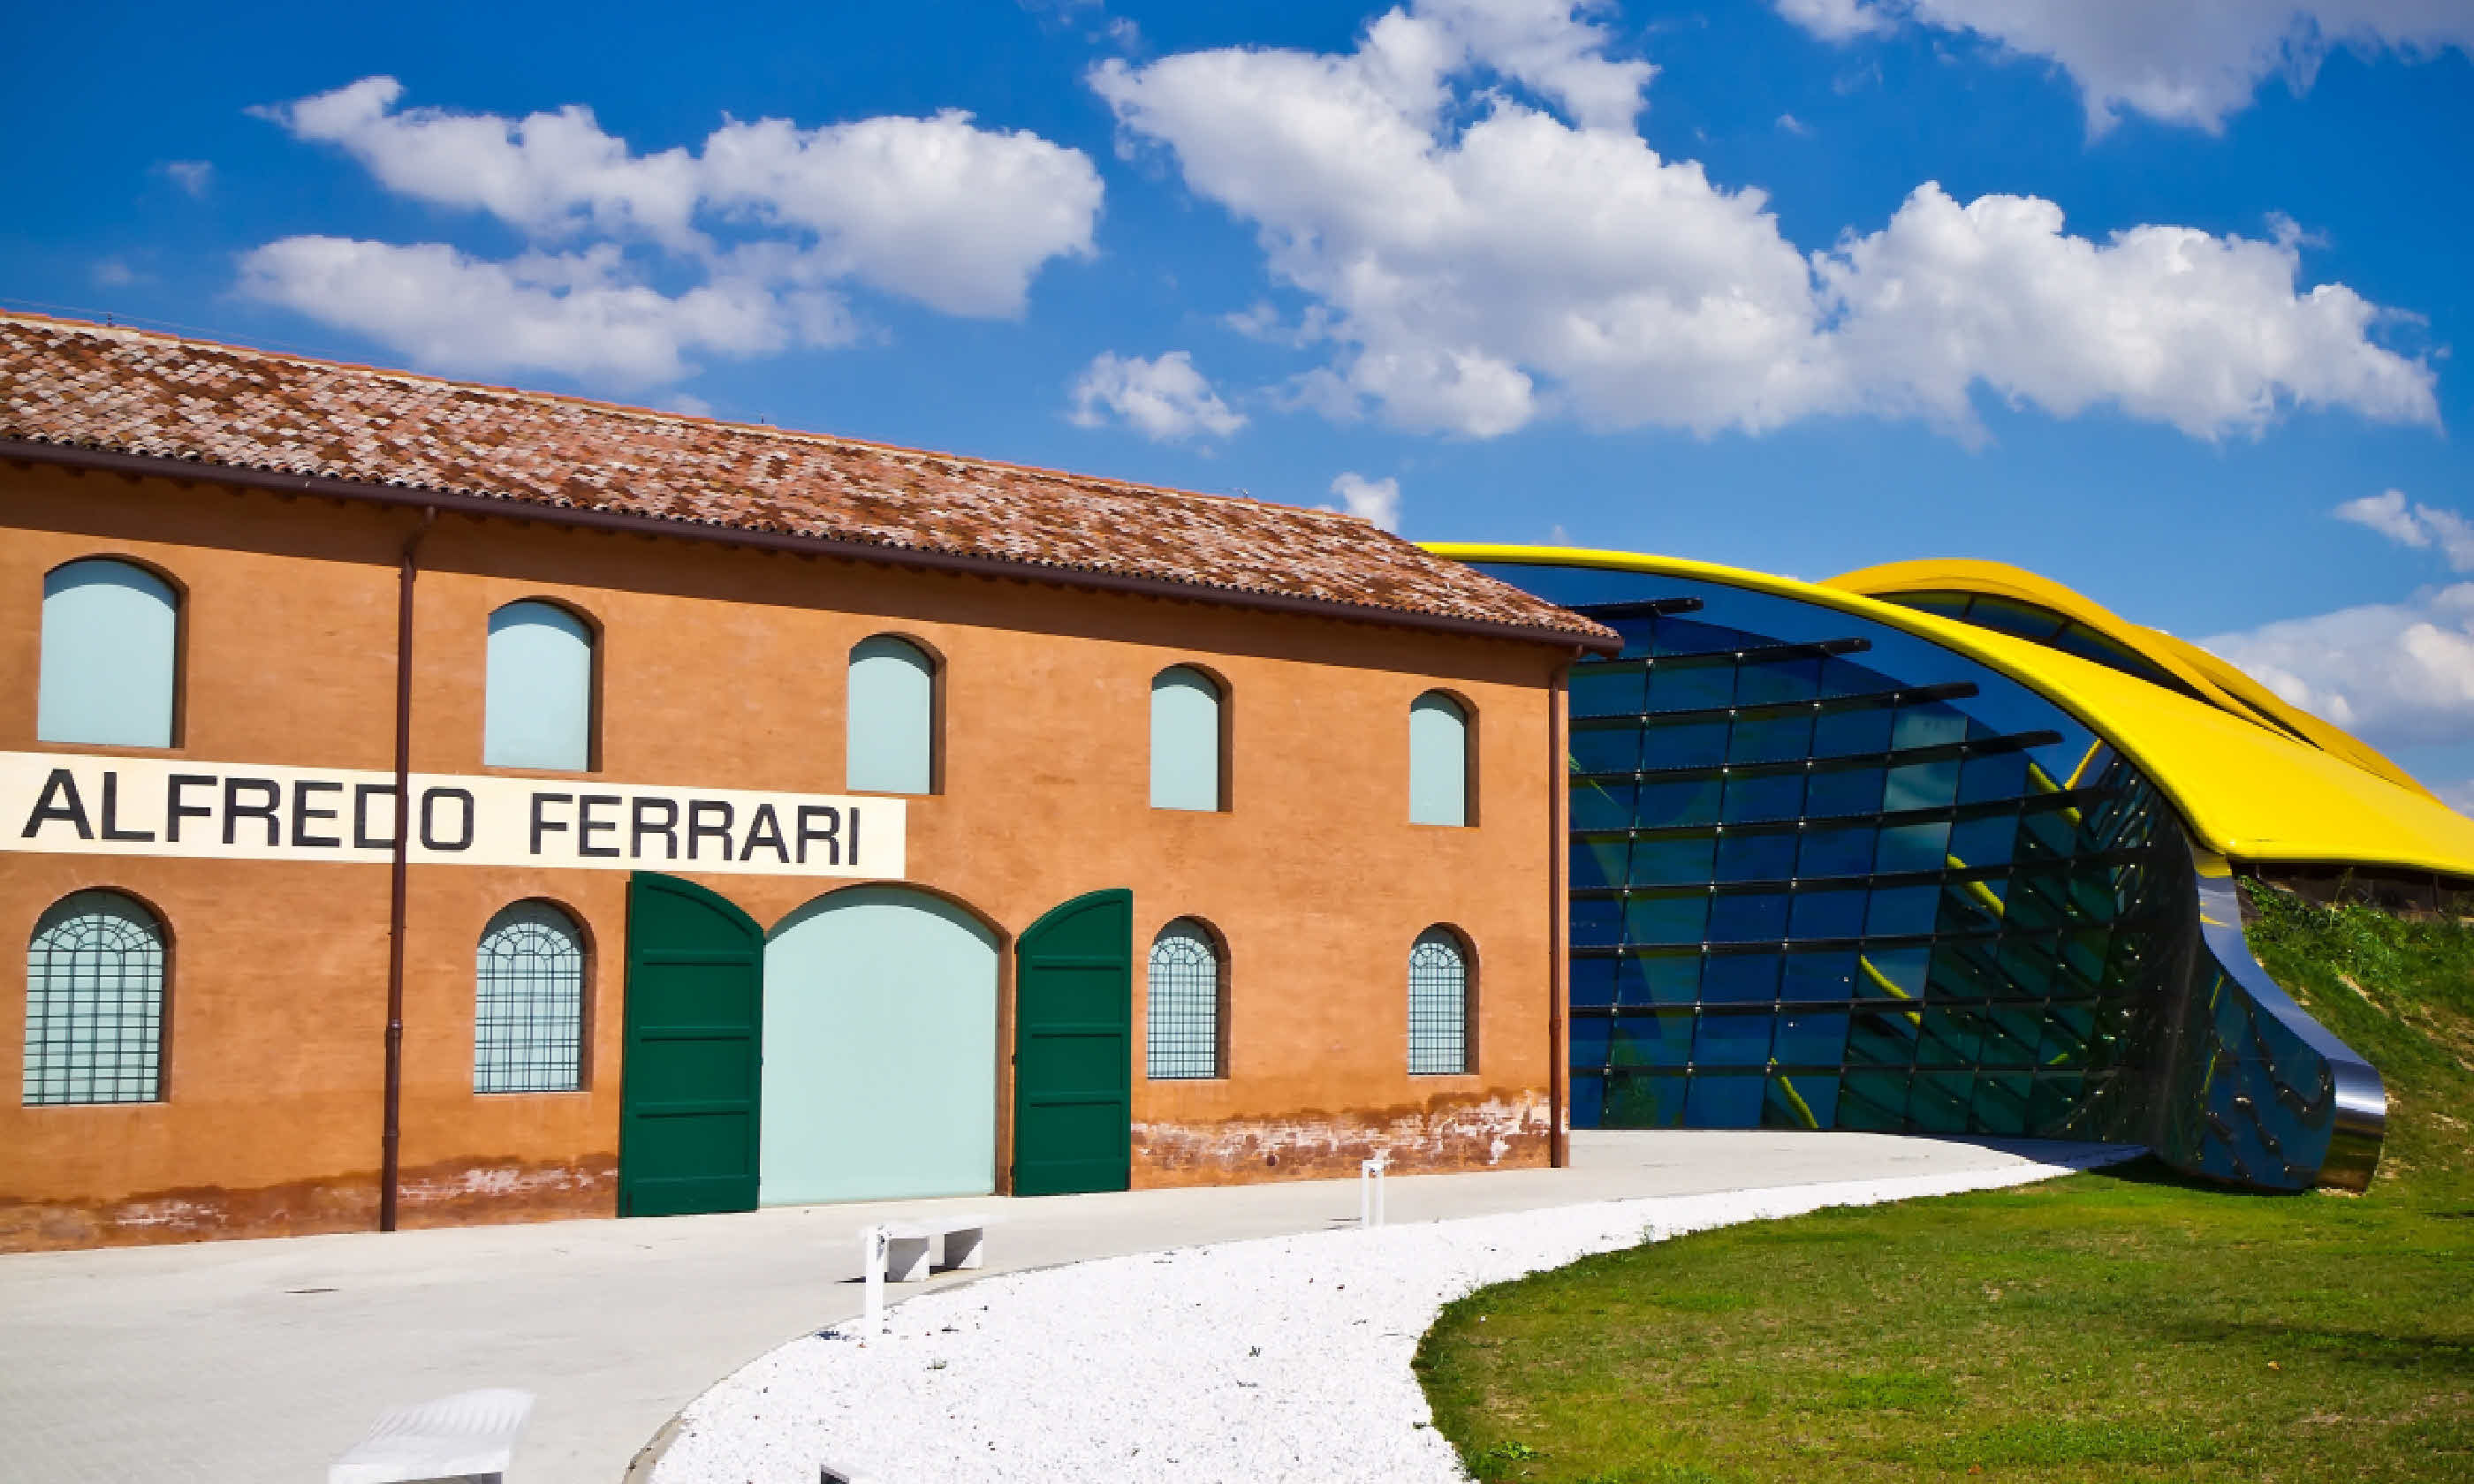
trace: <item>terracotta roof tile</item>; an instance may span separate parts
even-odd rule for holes
[[[1226,595],[1253,595],[1567,634],[1588,642],[1613,637],[1603,627],[1340,513],[1162,489],[1016,466],[332,363],[37,316],[0,313],[0,438],[633,515],[1016,563],[1063,575],[1079,571],[1179,584]]]

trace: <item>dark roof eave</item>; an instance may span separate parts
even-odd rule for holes
[[[0,459],[115,473],[228,485],[278,492],[437,510],[838,558],[924,570],[969,574],[1552,646],[1569,651],[1613,655],[1622,647],[1619,636],[1227,587],[1084,568],[797,534],[493,495],[376,483],[35,440],[0,437]]]

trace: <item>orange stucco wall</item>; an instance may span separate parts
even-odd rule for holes
[[[1138,945],[1174,917],[1202,917],[1229,945],[1226,1077],[1205,1082],[1144,1082],[1139,972],[1135,991],[1134,1182],[1139,1186],[1342,1173],[1380,1147],[1403,1169],[1544,1163],[1557,969],[1555,677],[1566,655],[1542,646],[490,519],[442,516],[423,543],[416,594],[413,770],[480,775],[487,616],[511,599],[549,596],[601,626],[598,777],[616,781],[840,793],[846,655],[861,637],[895,631],[944,658],[942,793],[909,804],[908,879],[969,906],[1009,941],[1051,906],[1096,888],[1133,888]],[[385,866],[0,854],[0,941],[24,945],[40,911],[69,890],[108,885],[153,904],[171,934],[165,1101],[140,1106],[27,1108],[0,1099],[0,1249],[352,1229],[376,1220],[388,945]],[[184,587],[182,730],[172,755],[217,761],[383,770],[392,766],[398,553],[417,518],[408,511],[0,465],[0,750],[90,752],[36,741],[41,577],[62,561],[113,553],[155,564]],[[625,872],[416,866],[407,909],[402,1185],[406,1224],[611,1213],[617,1180]],[[575,1093],[478,1096],[471,1090],[474,942],[495,910],[526,896],[563,902],[592,934],[587,1089]],[[1178,661],[1201,663],[1230,684],[1229,809],[1201,815],[1148,807],[1149,683]],[[1405,1072],[1405,953],[1433,922],[1456,924],[1477,948],[1477,1073],[1415,1079]],[[1478,824],[1455,830],[1407,824],[1407,707],[1438,684],[1470,701],[1477,713]],[[840,881],[733,875],[696,877],[768,925]],[[0,1022],[0,1065],[22,1065],[23,968]]]

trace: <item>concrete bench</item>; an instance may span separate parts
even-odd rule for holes
[[[930,1243],[942,1238],[944,1267],[951,1269],[977,1269],[983,1266],[984,1231],[996,1218],[981,1212],[965,1212],[945,1216],[885,1223],[885,1272],[890,1281],[923,1281],[931,1275]]]
[[[366,1437],[328,1468],[328,1484],[408,1484],[412,1481],[501,1479],[535,1400],[529,1391],[486,1388],[386,1411]]]

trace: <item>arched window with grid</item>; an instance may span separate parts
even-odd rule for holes
[[[567,914],[549,903],[528,900],[511,904],[490,920],[477,949],[473,1089],[478,1093],[572,1091],[581,1087],[585,959],[581,931]]]
[[[1413,1074],[1459,1074],[1473,1070],[1469,1031],[1470,987],[1467,948],[1458,934],[1447,927],[1434,926],[1419,935],[1414,944],[1409,963],[1408,1070]]]
[[[1207,927],[1192,919],[1178,919],[1162,929],[1150,949],[1148,975],[1147,1076],[1153,1080],[1211,1079],[1224,1075],[1221,1025],[1224,995],[1224,965],[1217,942]]]
[[[159,922],[143,905],[115,892],[85,890],[59,900],[39,917],[29,945],[22,1100],[26,1106],[153,1102],[161,1100],[166,944]]]

